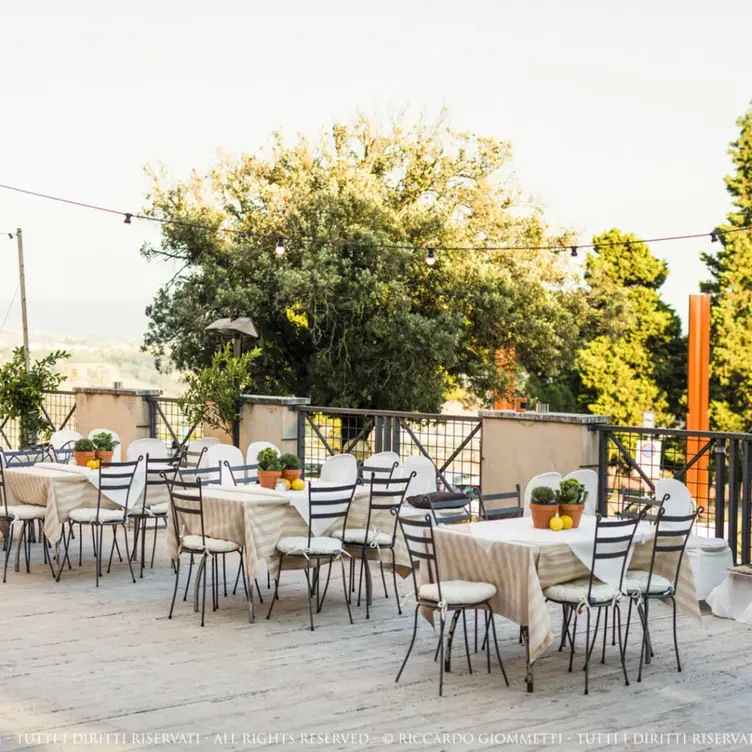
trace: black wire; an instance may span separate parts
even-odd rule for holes
[[[228,233],[243,237],[275,241],[280,238],[280,234],[259,234],[235,229],[152,216],[118,210],[2,184],[0,189],[8,190],[23,194],[84,208],[122,216],[127,224],[132,219],[136,219],[187,228]],[[565,247],[560,245],[524,246],[432,246],[435,251],[472,251],[476,252],[497,251],[549,251],[557,253],[573,250],[618,246],[627,244],[626,240],[613,242],[580,244]],[[282,236],[283,240],[319,242],[337,246],[342,246],[404,250],[425,250],[424,248],[410,244],[394,244],[365,242],[304,236]],[[716,237],[738,232],[751,231],[752,225],[721,231],[677,235],[629,241],[629,243],[654,243]]]

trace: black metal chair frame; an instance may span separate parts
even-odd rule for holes
[[[562,633],[559,651],[561,652],[566,640],[570,645],[569,671],[571,672],[574,658],[578,616],[585,610],[586,614],[585,670],[585,694],[589,694],[589,662],[596,640],[602,612],[605,608],[605,618],[603,636],[603,646],[601,663],[605,663],[605,652],[608,627],[608,610],[613,607],[614,614],[613,618],[618,621],[619,653],[626,686],[630,686],[625,661],[625,653],[621,629],[621,611],[618,603],[628,558],[639,521],[645,517],[646,509],[640,515],[632,519],[623,519],[607,520],[597,513],[592,563],[590,569],[588,591],[585,602],[561,601],[547,596],[548,601],[560,604],[563,612]],[[596,562],[601,560],[622,558],[619,588],[614,599],[598,601],[592,596],[593,582],[597,579],[595,574]],[[591,608],[597,609],[597,617],[592,642],[590,642]],[[614,536],[603,536],[602,531],[620,528],[630,531],[625,534]],[[599,551],[602,546],[611,546],[615,544],[624,544],[617,550]],[[574,614],[574,620],[571,633],[569,628]]]
[[[498,519],[509,519],[523,516],[521,489],[520,484],[516,484],[515,491],[492,494],[481,494],[479,489],[474,489],[474,495],[478,502],[479,506],[479,518],[484,521],[490,521]],[[505,501],[508,500],[516,500],[516,506],[498,508],[486,506],[490,502]]]
[[[305,574],[308,592],[308,600],[310,624],[310,630],[314,632],[313,599],[316,598],[316,613],[320,612],[327,592],[331,574],[331,565],[335,559],[339,559],[342,567],[342,578],[346,604],[350,623],[353,623],[350,603],[349,590],[342,556],[345,550],[344,537],[347,527],[347,520],[357,484],[348,485],[315,487],[308,483],[309,519],[307,541],[307,549],[310,549],[311,539],[316,537],[312,532],[310,523],[317,519],[325,519],[334,522],[339,519],[343,520],[342,535],[342,549],[337,553],[312,553],[307,550],[298,552],[280,553],[278,572],[275,582],[274,592],[266,619],[270,618],[276,600],[279,600],[278,589],[285,556],[302,557],[306,559]],[[320,565],[322,560],[326,560],[329,565],[323,597],[320,592]],[[315,499],[319,494],[335,495],[335,499]],[[335,511],[317,511],[337,506],[345,508]],[[311,572],[311,560],[317,563]]]
[[[99,580],[102,575],[103,545],[103,535],[105,527],[111,527],[113,531],[113,539],[106,573],[110,574],[113,555],[116,548],[121,562],[122,558],[117,540],[118,526],[122,526],[125,541],[126,557],[133,583],[136,581],[132,566],[127,530],[129,497],[134,477],[144,456],[140,456],[135,461],[115,463],[106,463],[100,462],[98,470],[98,490],[96,514],[90,521],[84,522],[71,521],[69,525],[63,524],[63,533],[64,555],[55,579],[59,582],[66,560],[70,569],[69,548],[73,524],[79,524],[79,567],[82,563],[82,529],[84,524],[90,527],[94,544],[96,587],[99,587]],[[107,520],[100,518],[103,491],[125,491],[125,502],[122,508],[123,512],[122,519]]]
[[[465,612],[468,608],[485,611],[485,628],[487,635],[490,626],[493,636],[497,657],[506,685],[510,685],[505,671],[498,644],[493,613],[489,600],[474,604],[460,604],[444,603],[441,591],[441,582],[433,532],[434,522],[431,514],[427,514],[422,518],[401,516],[398,510],[392,509],[391,513],[397,518],[407,547],[412,569],[412,575],[416,602],[412,638],[405,657],[394,682],[399,681],[413,648],[417,633],[418,616],[421,608],[428,609],[439,614],[440,621],[439,640],[434,660],[438,656],[440,664],[439,696],[443,695],[443,682],[445,668],[450,671],[451,637],[448,642],[446,663],[444,653],[445,613],[453,612],[450,635],[452,635],[460,616],[462,617],[465,646],[469,673],[473,673],[471,664]],[[420,598],[416,571],[425,561],[429,581],[436,584],[439,600],[435,601]],[[487,671],[491,673],[490,645],[487,654]]]
[[[254,477],[248,477],[246,474],[240,477],[236,477],[236,472],[246,473],[250,470],[258,470],[258,464],[252,464],[233,466],[230,465],[229,461],[225,460],[222,463],[229,474],[235,486],[250,484],[258,484],[258,476]],[[222,474],[220,473],[220,479]]]
[[[205,626],[206,584],[206,559],[211,557],[212,597],[212,611],[219,610],[219,566],[217,558],[220,554],[224,557],[227,552],[213,552],[208,549],[206,543],[207,536],[205,530],[203,503],[203,481],[198,477],[195,483],[177,480],[177,475],[171,479],[164,477],[168,490],[173,523],[178,545],[177,561],[175,565],[175,584],[168,619],[172,618],[178,588],[180,572],[180,557],[183,552],[191,555],[183,600],[186,601],[195,556],[200,556],[196,574],[196,588],[200,587],[203,574],[203,590],[201,612],[201,626]],[[184,547],[182,536],[178,533],[183,527],[181,523],[181,515],[198,516],[200,523],[202,547],[198,549]],[[240,568],[245,593],[249,606],[249,624],[254,620],[253,605],[245,573],[243,548],[239,546]]]

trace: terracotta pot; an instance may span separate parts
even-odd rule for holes
[[[274,489],[278,480],[282,477],[282,471],[266,471],[258,469],[258,474],[259,482],[262,487],[269,489]]]
[[[290,482],[300,478],[303,470],[299,468],[295,469],[293,468],[283,469],[281,477],[286,480]]]
[[[550,521],[559,511],[559,504],[537,504],[531,501],[530,507],[533,523],[533,527],[537,529],[548,529]]]
[[[103,463],[108,463],[112,462],[113,451],[96,451],[96,458],[100,460]]]
[[[89,461],[96,459],[96,452],[94,451],[80,452],[82,451],[74,451],[74,456],[76,465],[85,467]]]
[[[569,504],[559,503],[559,515],[567,515],[571,518],[573,523],[572,527],[578,529],[584,509],[584,504]]]

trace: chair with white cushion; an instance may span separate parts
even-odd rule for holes
[[[627,637],[633,601],[637,604],[637,609],[643,628],[643,637],[638,677],[637,681],[641,682],[643,662],[650,663],[653,651],[649,630],[649,604],[651,600],[671,599],[673,611],[673,635],[678,673],[681,669],[677,635],[677,607],[675,596],[682,561],[695,520],[704,511],[701,506],[687,514],[675,514],[664,503],[657,512],[656,527],[649,570],[630,570],[624,579],[622,590],[631,597],[629,613],[627,621]],[[668,554],[676,557],[676,568],[672,572],[674,578],[670,579],[655,571],[656,554]]]
[[[110,527],[114,533],[107,570],[109,575],[114,549],[118,548],[118,558],[122,561],[117,539],[118,526],[122,526],[125,540],[126,556],[133,583],[137,582],[133,571],[127,530],[129,498],[134,477],[143,458],[139,457],[136,461],[128,462],[100,463],[98,471],[98,487],[97,506],[75,508],[69,512],[69,524],[67,533],[63,524],[63,540],[65,552],[63,562],[67,559],[73,524],[79,525],[79,544],[81,548],[82,526],[86,525],[91,528],[94,541],[96,587],[99,587],[103,556],[103,535],[105,527]],[[108,493],[114,493],[125,498],[122,506],[116,509],[102,507],[103,497],[107,498]],[[63,568],[61,564],[56,577],[59,582]]]
[[[166,481],[171,503],[173,525],[178,537],[178,553],[175,569],[175,585],[168,619],[172,618],[179,581],[181,555],[185,553],[191,555],[190,566],[186,588],[186,595],[195,556],[201,557],[197,568],[197,588],[203,583],[201,626],[205,623],[206,580],[207,576],[206,567],[207,558],[211,560],[212,611],[219,609],[219,569],[217,556],[232,553],[238,553],[240,557],[240,566],[246,597],[249,601],[249,623],[253,617],[253,608],[248,589],[243,561],[243,546],[233,541],[207,536],[205,530],[202,483],[199,477],[195,483],[172,479]],[[189,532],[196,529],[201,532]]]
[[[134,461],[140,456],[146,457],[147,455],[153,460],[170,458],[171,454],[162,440],[151,438],[139,439],[132,442],[128,447],[126,454],[126,461]]]
[[[406,478],[379,477],[375,471],[368,482],[369,494],[369,504],[365,528],[347,528],[333,533],[333,537],[343,540],[348,549],[358,550],[361,563],[357,605],[360,606],[361,595],[364,571],[366,576],[366,619],[370,618],[370,604],[372,596],[372,579],[369,567],[368,552],[374,549],[378,551],[380,568],[385,597],[388,598],[387,585],[380,553],[383,548],[391,552],[394,591],[399,615],[402,611],[397,587],[395,550],[397,527],[397,516],[385,516],[393,510],[399,510],[403,502],[406,490],[412,478],[412,474]],[[353,570],[351,566],[351,580]],[[354,562],[355,556],[350,560]]]
[[[437,470],[435,464],[428,458],[422,455],[414,455],[406,458],[403,462],[403,472],[406,476],[414,472],[414,477],[406,493],[406,498],[433,493],[437,492]]]
[[[443,694],[444,660],[444,639],[447,614],[453,611],[451,635],[461,615],[463,626],[468,667],[471,674],[472,669],[467,631],[465,611],[469,609],[485,611],[486,639],[491,628],[498,661],[507,686],[509,684],[499,650],[493,613],[490,601],[496,594],[496,587],[491,583],[460,580],[442,580],[435,544],[432,514],[417,516],[400,515],[395,508],[392,512],[397,517],[408,551],[411,564],[416,604],[412,638],[406,655],[395,680],[399,681],[413,648],[417,634],[418,616],[421,608],[430,610],[439,616],[440,623],[438,648],[440,671],[439,696]],[[487,669],[491,673],[491,651],[489,642],[487,652]],[[422,580],[428,580],[419,585],[417,574],[420,570]]]
[[[219,439],[215,437],[207,437],[191,441],[184,450],[184,462],[185,466],[190,468],[203,467],[205,455],[209,447],[213,446],[220,443]]]
[[[74,446],[76,441],[83,437],[79,432],[67,429],[63,429],[54,432],[50,437],[49,444],[53,458],[56,462],[64,464],[70,463],[73,458]]]
[[[613,618],[619,633],[619,651],[625,683],[629,685],[622,643],[620,600],[628,560],[638,522],[644,516],[644,512],[637,517],[628,519],[605,519],[597,514],[592,561],[589,575],[547,587],[542,591],[547,600],[562,605],[564,615],[560,651],[566,639],[570,645],[569,669],[571,673],[576,641],[578,618],[584,612],[586,616],[585,651],[585,694],[589,694],[589,664],[601,618],[601,612],[605,610],[602,657],[600,662],[605,663],[606,638],[608,631],[608,613],[613,608]],[[618,582],[604,582],[594,574],[599,567],[607,567],[617,576]],[[592,610],[598,610],[592,643],[590,639],[591,616]]]
[[[361,468],[361,478],[366,484],[374,474],[378,478],[392,477],[395,470],[399,467],[400,459],[399,455],[395,452],[391,451],[383,451],[371,455],[363,464]]]
[[[523,498],[523,516],[527,517],[531,515],[530,506],[533,490],[538,487],[551,487],[554,491],[558,490],[563,476],[557,472],[546,472],[533,477],[526,486]]]
[[[576,480],[583,485],[588,494],[584,504],[583,515],[594,516],[598,510],[598,474],[594,470],[588,469],[581,469],[568,473],[562,480],[568,480],[572,479]]]
[[[113,451],[112,462],[117,463],[121,462],[122,454],[122,446],[118,434],[111,430],[106,428],[99,428],[89,431],[88,439],[93,440],[94,436],[101,433],[110,433],[114,441],[118,442]]]
[[[342,539],[347,537],[347,518],[356,488],[357,470],[356,464],[356,476],[351,484],[338,486],[315,486],[308,483],[309,507],[309,527],[307,536],[296,536],[284,537],[279,540],[276,547],[279,554],[279,567],[269,611],[266,618],[270,618],[275,602],[278,598],[279,583],[285,556],[291,556],[305,559],[305,575],[307,583],[310,629],[314,631],[313,599],[316,598],[316,613],[320,612],[327,592],[333,561],[339,560],[342,567],[343,586],[350,623],[353,624],[347,583],[342,555],[345,547],[341,539],[332,536],[316,535],[311,528],[314,523],[320,520],[322,527],[326,530],[336,523],[342,522]],[[323,595],[320,594],[320,565],[322,560],[329,565],[327,579]],[[310,567],[312,560],[316,563],[315,568]]]
[[[4,531],[5,557],[3,582],[6,582],[8,562],[13,545],[14,529],[19,522],[21,526],[19,546],[23,543],[26,563],[26,571],[30,573],[30,539],[35,521],[44,522],[46,507],[42,506],[26,504],[9,505],[6,493],[3,463],[0,461],[0,523],[3,527]],[[49,562],[53,577],[55,574],[51,559],[47,554],[48,542],[42,525],[40,523],[44,560]]]
[[[357,483],[358,477],[358,466],[356,458],[351,454],[346,453],[333,456],[328,458],[324,463],[321,468],[319,480],[326,483],[336,483],[339,485],[348,486]]]
[[[282,455],[278,447],[272,443],[267,441],[256,441],[249,444],[246,453],[245,464],[248,466],[256,466],[255,472],[249,470],[246,474],[246,478],[252,478],[256,483],[258,476],[257,466],[258,462],[258,454],[265,449],[270,448],[276,451],[278,455]]]
[[[221,485],[228,483],[235,486],[234,478],[227,475],[226,464],[230,467],[239,467],[243,466],[244,459],[242,451],[233,445],[220,443],[210,446],[204,455],[202,462],[202,466],[212,471],[206,480],[212,481],[216,480]],[[237,475],[240,477],[240,470]]]

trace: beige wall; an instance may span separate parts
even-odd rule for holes
[[[503,411],[482,411],[483,422],[482,453],[482,485],[484,494],[500,493],[514,490],[515,485],[519,483],[523,494],[526,485],[533,477],[541,473],[556,471],[565,474],[581,468],[598,469],[598,434],[588,427],[594,423],[607,423],[607,416],[561,416],[554,414],[547,420],[537,415],[526,420],[524,414],[505,415]]]

